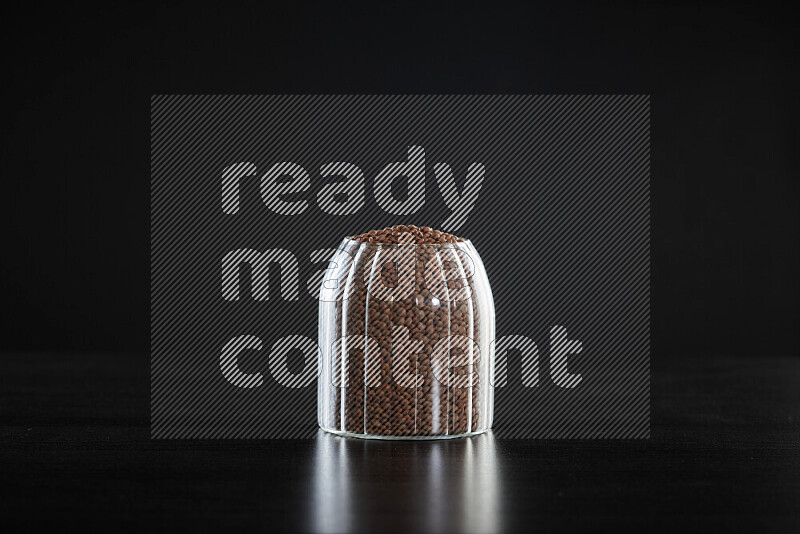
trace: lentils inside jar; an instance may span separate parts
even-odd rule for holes
[[[446,276],[444,263],[460,264],[458,245],[465,239],[425,226],[397,225],[356,235],[349,238],[361,244],[362,252],[356,256],[349,281],[353,285],[349,298],[337,303],[337,331],[359,342],[348,342],[346,352],[333,353],[333,358],[347,361],[333,362],[338,372],[346,368],[346,387],[334,387],[330,404],[335,412],[330,419],[334,430],[358,434],[393,436],[434,436],[467,434],[482,428],[481,400],[480,351],[468,343],[479,338],[481,325],[472,285],[471,271],[465,277]],[[391,252],[376,252],[386,247],[370,247],[370,244],[416,245],[412,247],[391,247],[401,252],[393,257]],[[402,280],[406,280],[407,290],[396,291]],[[379,379],[376,386],[371,381],[371,368]]]
[[[351,239],[364,243],[407,244],[425,244],[450,243],[463,242],[463,239],[454,235],[437,230],[435,230],[428,226],[418,227],[414,225],[397,225],[378,230],[374,230],[353,236]]]

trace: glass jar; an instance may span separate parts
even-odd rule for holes
[[[318,387],[318,421],[322,429],[336,434],[367,438],[431,439],[460,437],[481,433],[491,428],[493,416],[493,389],[489,381],[494,369],[493,341],[495,333],[494,304],[485,269],[471,241],[430,244],[399,244],[365,243],[346,238],[334,255],[322,283],[319,308],[319,333],[320,361]]]

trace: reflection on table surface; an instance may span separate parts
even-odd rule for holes
[[[436,531],[494,532],[501,529],[499,508],[502,489],[498,469],[499,460],[492,432],[469,438],[429,441],[384,441],[344,438],[320,431],[315,443],[308,514],[308,529],[315,532],[383,532],[390,531],[413,532]]]

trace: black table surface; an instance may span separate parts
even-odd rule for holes
[[[638,441],[501,440],[490,434],[468,439],[433,442],[389,442],[343,439],[320,432],[314,439],[287,441],[156,441],[149,438],[149,362],[147,354],[7,354],[0,356],[0,481],[3,524],[18,530],[44,523],[59,527],[168,530],[211,529],[245,527],[269,531],[373,532],[540,531],[581,530],[800,531],[800,357],[689,355],[653,358],[651,388],[651,439]]]

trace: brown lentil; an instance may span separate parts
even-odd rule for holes
[[[448,294],[465,285],[472,286],[472,279],[446,281],[444,267],[435,268],[442,255],[457,261],[457,244],[464,239],[426,226],[398,225],[351,236],[350,240],[368,244],[366,253],[356,260],[350,279],[352,290],[347,299],[336,301],[337,331],[365,338],[364,334],[376,341],[380,385],[369,388],[369,374],[365,367],[365,349],[370,351],[369,345],[353,343],[348,355],[333,355],[347,359],[347,387],[332,387],[331,405],[335,411],[332,430],[350,433],[401,436],[426,436],[464,434],[481,429],[479,358],[472,367],[449,365],[460,351],[451,343],[447,345],[445,376],[434,372],[432,358],[438,341],[457,334],[478,341],[481,325],[473,290],[463,299],[438,299],[436,295]],[[372,258],[381,245],[414,244],[412,261],[386,262],[378,273]],[[410,293],[397,300],[379,298],[375,283],[394,288],[402,276],[413,277],[414,285]],[[399,362],[408,362],[411,374],[423,377],[410,387],[399,384],[393,373],[393,358],[404,358]],[[410,344],[393,353],[393,329],[398,326],[406,328]],[[459,387],[458,379],[472,371],[472,385]]]

